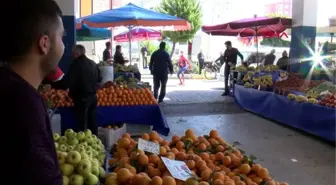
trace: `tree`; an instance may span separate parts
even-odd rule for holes
[[[169,38],[173,45],[172,48],[170,55],[172,57],[174,53],[175,49],[177,43],[182,42],[184,43],[189,41],[194,38],[194,37],[196,33],[201,27],[202,10],[198,0],[163,0],[157,8],[156,8],[159,12],[175,16],[186,20],[190,23],[191,29],[187,31],[165,31],[164,30],[163,35],[165,38]]]

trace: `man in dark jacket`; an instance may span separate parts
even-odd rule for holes
[[[111,42],[107,42],[105,43],[106,47],[105,50],[103,52],[103,61],[105,61],[110,62],[108,61],[112,60],[111,49]]]
[[[276,58],[275,54],[274,56],[275,51],[273,48],[270,53],[266,55],[264,61],[264,65],[273,65]]]
[[[93,134],[97,134],[96,115],[96,111],[97,101],[96,92],[97,84],[101,80],[99,76],[99,69],[95,62],[86,57],[85,52],[84,46],[80,45],[76,45],[73,49],[73,54],[74,60],[70,66],[68,73],[65,77],[69,87],[69,95],[72,99],[74,103],[74,110],[79,132],[89,128]]]
[[[202,70],[204,65],[204,53],[203,55],[202,51],[200,51],[197,56],[199,63],[199,74],[201,75]]]
[[[147,53],[148,51],[146,46],[144,46],[141,48],[141,52],[143,63],[143,67],[145,70],[148,66],[147,65]]]
[[[229,94],[229,87],[228,83],[230,71],[231,67],[233,67],[236,65],[237,61],[237,57],[238,55],[241,59],[242,62],[244,60],[243,57],[243,56],[238,50],[238,49],[232,47],[232,45],[230,41],[228,41],[224,43],[227,49],[226,49],[224,53],[223,59],[225,63],[224,78],[225,88],[225,92],[221,95],[224,96],[230,95]]]
[[[125,64],[125,60],[122,53],[121,52],[121,47],[122,46],[118,45],[117,44],[116,49],[114,56],[114,62],[115,64],[119,64],[123,65]]]
[[[157,99],[159,103],[162,103],[166,93],[166,86],[168,79],[168,73],[172,74],[173,72],[173,67],[171,59],[169,55],[165,50],[166,44],[165,42],[161,42],[160,45],[159,49],[152,54],[150,59],[149,68],[153,76],[154,90],[154,97]],[[161,84],[160,94],[158,98],[158,91],[160,87]]]

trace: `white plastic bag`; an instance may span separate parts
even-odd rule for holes
[[[100,74],[102,79],[101,83],[102,85],[109,81],[113,82],[114,78],[113,70],[113,66],[101,66],[103,67],[99,67],[100,71]]]

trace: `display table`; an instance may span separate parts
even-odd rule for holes
[[[119,122],[130,124],[135,124],[152,125],[154,130],[161,134],[166,136],[169,134],[170,130],[165,118],[164,118],[160,109],[158,105],[150,105],[146,106],[126,106],[104,107],[97,107],[97,122],[98,126],[103,126],[108,125],[112,123],[121,123]],[[62,133],[69,128],[76,129],[76,124],[74,120],[73,109],[71,108],[60,108],[59,112],[61,116],[61,127]]]
[[[238,85],[234,85],[234,93],[235,101],[243,108],[254,113],[292,127],[309,133],[320,137],[332,142],[335,142],[335,109],[331,108],[308,103],[300,103],[290,100],[286,97],[278,95],[272,92],[267,92],[245,87]]]

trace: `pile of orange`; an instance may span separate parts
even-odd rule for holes
[[[122,106],[145,105],[156,105],[157,103],[152,93],[149,89],[145,88],[136,89],[134,88],[126,88],[121,86],[115,85],[109,85],[111,86],[106,86],[102,88],[97,91],[98,105],[96,106]],[[68,91],[51,89],[50,91],[41,93],[42,96],[45,101],[50,101],[54,107],[69,107],[74,105],[71,99],[68,95]]]
[[[107,162],[113,171],[107,175],[105,181],[105,185],[211,185],[258,185],[262,184],[269,185],[289,185],[285,182],[280,183],[272,179],[268,170],[260,165],[255,163],[240,151],[221,138],[216,130],[210,131],[209,135],[197,137],[192,130],[188,129],[183,137],[173,136],[171,142],[164,140],[154,131],[149,134],[146,133],[141,136],[142,139],[154,142],[160,144],[160,154],[158,155],[145,152],[137,149],[137,141],[132,139],[130,135],[126,133],[118,141],[112,158]],[[175,160],[184,161],[192,172],[192,176],[184,182],[180,180],[174,179],[167,169],[160,157],[162,156]]]

